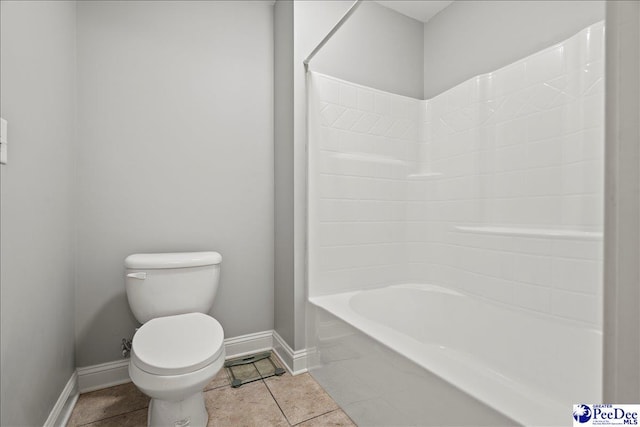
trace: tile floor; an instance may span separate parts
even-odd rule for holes
[[[207,386],[204,393],[206,405],[210,415],[208,427],[221,426],[284,426],[316,427],[325,426],[356,426],[333,400],[308,373],[292,376],[288,373],[278,377],[271,377],[243,385],[238,388],[232,388],[226,370],[224,368]],[[132,383],[125,384],[81,395],[73,411],[67,427],[87,426],[94,427],[145,427],[146,423],[149,398],[137,390]]]

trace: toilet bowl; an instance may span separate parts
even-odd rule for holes
[[[129,373],[134,384],[144,393],[151,397],[148,420],[150,426],[206,426],[208,417],[202,391],[223,366],[225,355],[222,326],[213,318],[201,313],[190,313],[153,319],[142,326],[136,333],[133,340]]]
[[[125,261],[127,296],[134,315],[142,324],[133,337],[129,373],[132,382],[150,398],[147,426],[202,427],[207,426],[208,418],[203,392],[206,386],[223,367],[225,356],[223,328],[217,320],[207,314],[211,307],[217,289],[221,256],[215,252],[147,254],[130,255]]]

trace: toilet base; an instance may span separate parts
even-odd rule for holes
[[[182,401],[176,402],[157,399],[151,399],[148,412],[148,427],[206,427],[208,420],[208,415],[204,401],[204,396],[202,392],[198,392]]]

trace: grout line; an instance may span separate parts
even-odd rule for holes
[[[211,391],[212,391],[227,387],[230,387],[230,383],[226,383],[228,384],[224,384],[210,388],[203,390],[203,394],[208,392]]]
[[[278,401],[275,397],[268,384],[265,380],[276,376],[274,375],[264,378],[256,366],[257,371],[260,376],[259,380],[263,383],[266,388],[282,414],[289,426],[293,426],[284,412]],[[270,357],[275,357],[277,360],[279,366],[282,367],[282,362],[275,352],[272,349]]]
[[[261,380],[267,389],[269,393],[281,412],[283,416],[289,425],[289,426],[293,426],[293,425],[289,420],[279,403],[273,394],[267,383],[264,379],[261,379]]]
[[[71,427],[81,427],[93,424],[99,422],[107,420],[112,419],[139,411],[143,410],[148,409],[148,403],[147,406],[129,411],[119,414],[104,418],[98,419],[82,424],[80,424],[76,426],[68,426]]]
[[[339,407],[335,409],[329,411],[312,417],[299,422],[293,426],[298,426],[305,422],[324,416],[333,412],[339,411],[342,409]]]

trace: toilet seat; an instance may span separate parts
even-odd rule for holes
[[[131,361],[140,369],[151,374],[162,375],[180,375],[196,371],[212,363],[224,353],[224,332],[219,322],[212,317],[201,313],[189,313],[179,315],[156,318],[147,322],[136,332],[132,344]]]

